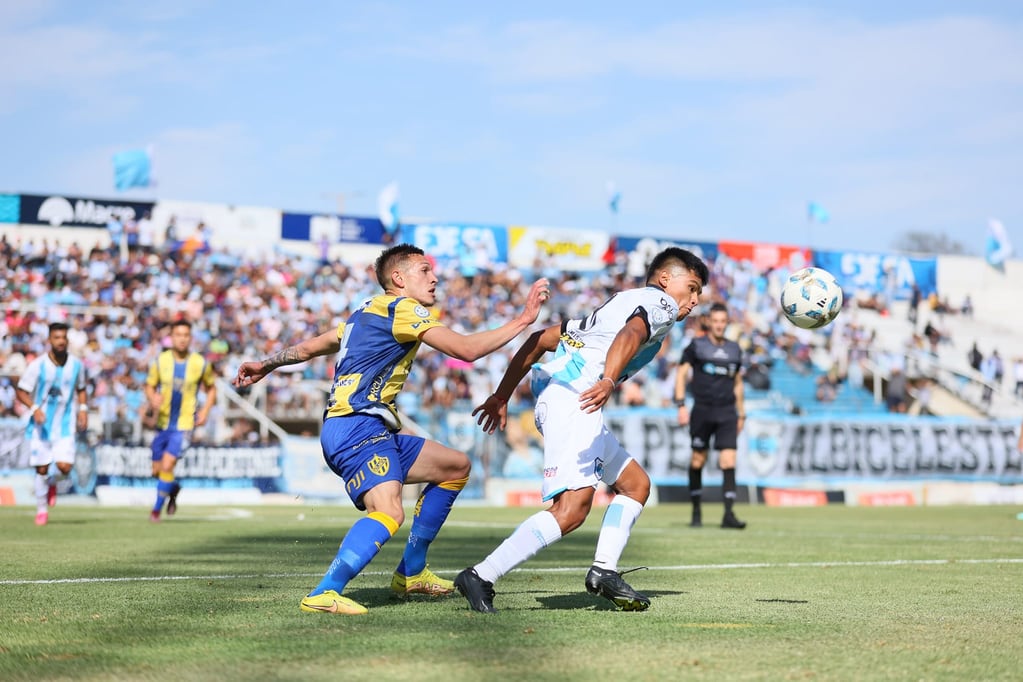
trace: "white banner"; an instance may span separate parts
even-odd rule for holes
[[[605,269],[605,264],[602,259],[609,245],[609,234],[597,231],[559,228],[515,226],[509,226],[509,264],[514,267],[529,269],[551,267],[561,270],[574,271],[595,271]]]
[[[737,477],[747,483],[787,479],[854,478],[880,480],[941,478],[1023,484],[1023,456],[1018,449],[1017,423],[1010,421],[957,421],[922,419],[831,420],[782,417],[766,419],[752,413],[739,439]],[[677,426],[674,410],[616,410],[608,410],[606,422],[628,451],[645,467],[653,479],[686,479],[691,454],[689,428]],[[717,472],[716,453],[712,453],[711,469],[704,474]]]
[[[220,479],[243,478],[277,478],[281,476],[282,470],[280,462],[281,450],[280,446],[256,447],[224,447],[190,446],[175,467],[175,475],[180,478],[203,478]],[[152,476],[151,451],[147,446],[131,446],[103,444],[96,447],[96,474],[101,477],[148,478]]]
[[[161,200],[154,205],[152,218],[156,231],[157,243],[162,245],[166,227],[171,217],[175,218],[177,240],[186,240],[195,233],[199,224],[203,222],[209,230],[209,244],[214,250],[227,247],[233,252],[244,251],[248,256],[270,255],[280,243],[282,211],[270,208],[209,203]]]

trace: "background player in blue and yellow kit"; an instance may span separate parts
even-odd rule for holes
[[[189,351],[192,339],[191,324],[183,319],[173,323],[171,329],[171,348],[162,352],[150,366],[145,388],[148,401],[157,412],[157,434],[152,444],[153,476],[158,479],[156,500],[150,516],[151,521],[159,521],[165,500],[169,516],[176,512],[176,500],[180,487],[175,480],[174,467],[189,443],[189,438],[194,427],[204,425],[216,398],[215,376],[211,365],[201,354]],[[200,388],[205,391],[205,400],[202,406],[197,405]]]
[[[375,262],[376,277],[386,292],[367,301],[336,329],[292,346],[261,362],[246,362],[239,368],[235,386],[249,386],[278,367],[337,352],[333,384],[324,415],[321,442],[326,463],[342,479],[353,504],[369,513],[350,528],[323,579],[301,603],[301,611],[356,615],[366,613],[366,608],[341,594],[349,581],[361,572],[404,521],[401,490],[404,483],[428,483],[417,504],[404,555],[393,576],[391,589],[403,596],[412,593],[451,594],[454,584],[435,575],[426,566],[426,554],[468,478],[471,463],[465,454],[431,440],[403,433],[395,402],[422,342],[461,361],[473,361],[504,346],[535,321],[543,303],[549,296],[548,281],[542,278],[532,285],[522,314],[498,328],[464,336],[444,326],[428,308],[436,303],[437,278],[425,253],[415,245],[399,244],[384,251]]]

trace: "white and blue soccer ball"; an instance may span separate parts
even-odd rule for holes
[[[782,290],[780,301],[783,313],[788,320],[800,328],[813,329],[824,327],[835,319],[841,310],[843,302],[843,292],[835,277],[829,272],[821,268],[807,267],[792,273],[786,278]]]

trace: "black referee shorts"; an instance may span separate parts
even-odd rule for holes
[[[719,407],[697,405],[692,408],[689,426],[691,438],[691,446],[692,450],[706,451],[711,449],[710,444],[713,437],[713,450],[737,449],[738,427],[738,414],[735,405]]]

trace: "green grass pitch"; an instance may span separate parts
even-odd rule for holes
[[[342,506],[184,508],[160,525],[147,523],[147,510],[58,505],[47,527],[35,528],[31,507],[0,507],[0,680],[493,680],[892,680],[1019,680],[1023,649],[1023,525],[1011,507],[813,508],[740,507],[739,515],[751,523],[745,532],[687,528],[688,506],[663,505],[646,510],[634,530],[620,568],[649,567],[626,578],[653,599],[648,612],[623,614],[585,591],[582,580],[592,558],[602,510],[596,508],[584,526],[497,583],[496,616],[471,613],[462,597],[398,601],[389,594],[390,574],[400,558],[408,523],[345,593],[371,609],[366,617],[300,613],[298,602],[319,579],[358,512]],[[532,510],[458,506],[430,552],[431,568],[447,578],[486,555]],[[716,520],[720,507],[705,506],[704,521]]]

